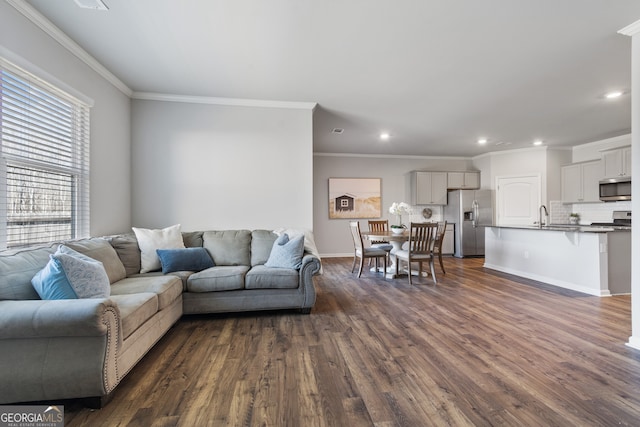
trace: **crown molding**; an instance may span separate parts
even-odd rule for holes
[[[640,20],[637,21],[619,30],[618,33],[624,35],[629,36],[633,36],[640,33]]]
[[[319,157],[339,157],[362,158],[394,159],[440,160],[472,160],[472,157],[464,156],[435,156],[413,155],[402,155],[380,154],[369,154],[347,153],[314,152],[312,156]]]
[[[309,110],[313,111],[316,107],[318,103],[310,102],[297,102],[281,101],[261,100],[197,96],[193,96],[169,94],[142,92],[133,92],[130,98],[141,100],[145,100],[188,103],[197,104],[204,104],[230,106],[251,107],[294,109]]]
[[[619,147],[632,145],[631,144],[632,135],[630,133],[618,136],[589,142],[577,145],[574,147],[596,147],[604,145],[610,146],[614,145]]]
[[[24,0],[5,0],[14,8],[70,52],[110,83],[126,95],[130,97],[133,91],[88,53],[61,30],[34,8]]]
[[[79,102],[83,103],[90,107],[93,107],[95,103],[93,99],[87,96],[73,87],[23,58],[1,45],[0,46],[0,65],[4,62],[11,64],[11,65],[28,73],[45,85],[52,85],[63,91],[68,95],[75,98]]]
[[[570,151],[573,147],[558,147],[546,146],[542,146],[530,147],[517,148],[495,151],[485,153],[472,157],[472,160],[482,159],[483,158],[514,154],[515,153],[531,152],[548,151],[552,150],[559,151]]]

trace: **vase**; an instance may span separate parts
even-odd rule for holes
[[[406,230],[403,228],[391,228],[392,233],[397,235],[401,234]]]

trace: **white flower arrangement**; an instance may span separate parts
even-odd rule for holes
[[[391,228],[407,228],[402,222],[402,215],[409,215],[411,212],[411,206],[404,202],[397,203],[393,202],[389,209],[390,213],[398,217],[398,225],[391,225]]]

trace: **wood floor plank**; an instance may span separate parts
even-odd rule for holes
[[[640,416],[640,352],[625,345],[631,332],[630,296],[594,297],[482,268],[483,259],[444,258],[447,275],[438,275],[437,286],[427,277],[417,278],[411,286],[406,278],[390,279],[366,270],[359,279],[350,273],[352,258],[323,259],[324,275],[315,278],[317,303],[309,316],[294,311],[192,316],[184,316],[129,374],[118,387],[111,402],[101,410],[91,411],[75,401],[64,401],[67,426],[321,426],[512,426],[516,425],[579,426],[639,425]]]

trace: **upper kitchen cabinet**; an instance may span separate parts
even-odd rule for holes
[[[416,205],[447,205],[447,172],[412,171],[410,175],[410,193],[411,204]]]
[[[605,151],[602,154],[602,159],[604,167],[604,178],[613,178],[623,176],[631,176],[631,146],[617,149]]]
[[[568,165],[561,168],[562,198],[563,202],[599,202],[599,182],[602,176],[602,160],[593,161]]]
[[[468,172],[447,172],[447,185],[448,189],[480,189],[480,172],[474,171]]]

